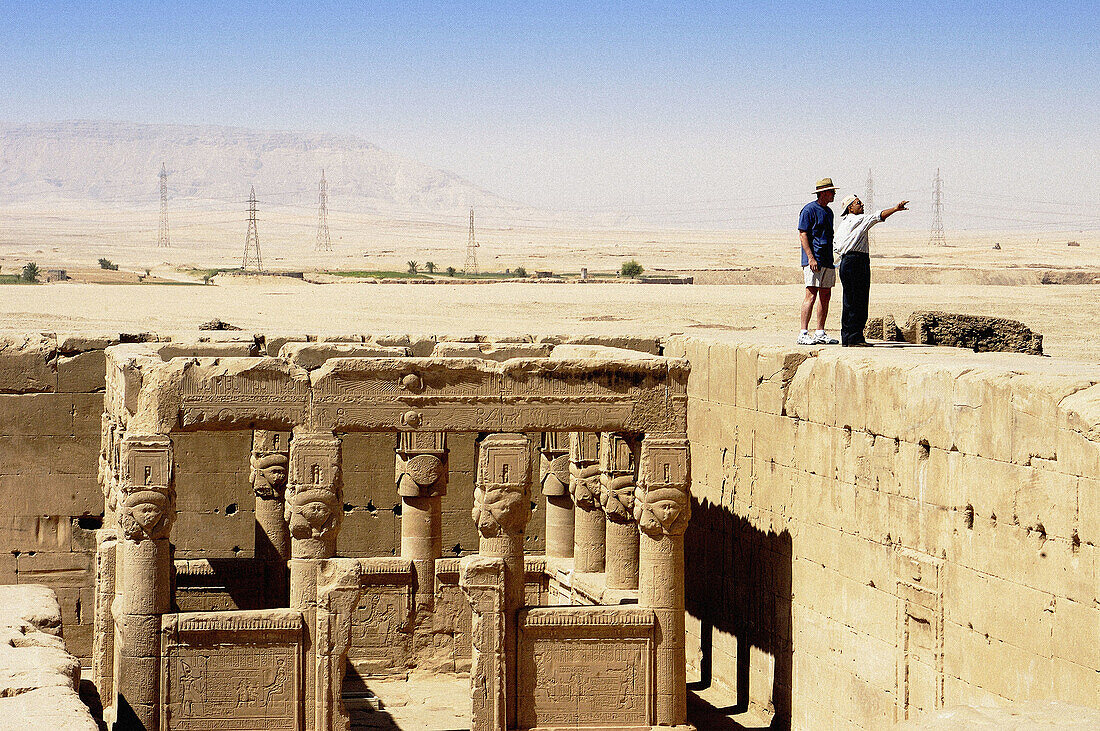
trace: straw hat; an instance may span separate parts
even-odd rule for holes
[[[854,194],[850,194],[844,198],[841,203],[840,209],[843,214],[847,213],[849,208],[855,201],[859,200],[858,195]]]
[[[832,178],[827,177],[819,180],[816,185],[815,194],[818,194],[832,190],[838,190],[833,184]]]

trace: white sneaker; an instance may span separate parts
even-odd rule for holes
[[[812,338],[811,344],[822,345],[834,345],[839,344],[839,340],[830,337],[824,332],[815,334]]]
[[[801,333],[797,339],[796,343],[800,345],[811,345],[815,344],[814,336],[808,333]]]

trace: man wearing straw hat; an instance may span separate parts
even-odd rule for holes
[[[899,211],[907,210],[907,201],[902,201],[892,208],[873,213],[865,212],[863,204],[857,195],[851,194],[844,198],[841,204],[841,218],[836,237],[834,250],[839,260],[838,268],[843,287],[843,302],[841,332],[841,345],[848,347],[868,347],[864,334],[868,311],[870,276],[868,231],[873,226]]]
[[[806,292],[801,308],[801,331],[796,343],[803,345],[838,344],[837,340],[828,337],[825,328],[832,288],[835,284],[836,274],[833,262],[833,212],[828,206],[835,198],[836,188],[830,178],[823,178],[816,183],[816,199],[807,204],[801,211],[798,226]],[[816,331],[812,336],[808,329],[815,302],[818,301]]]

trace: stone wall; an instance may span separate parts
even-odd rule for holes
[[[862,352],[675,337],[664,352],[690,358],[689,435],[692,444],[694,505],[687,541],[689,641],[700,683],[733,706],[779,716],[777,726],[878,728],[928,709],[989,701],[1051,700],[1096,707],[1100,688],[1100,368],[1033,357],[902,346]]]
[[[98,727],[78,693],[80,681],[80,664],[66,649],[62,637],[61,609],[56,594],[45,586],[25,585],[21,586],[0,586],[0,728],[23,731],[96,731]]]
[[[91,651],[92,631],[95,535],[103,512],[103,498],[97,482],[98,460],[105,371],[104,346],[120,341],[122,337],[33,336],[0,339],[0,556],[0,584],[42,584],[54,590],[59,598],[69,651],[87,663]]]

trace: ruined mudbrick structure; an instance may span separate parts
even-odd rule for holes
[[[759,339],[367,336],[335,341],[225,333],[222,341],[160,340],[153,336],[41,336],[7,339],[0,348],[0,584],[47,584],[29,599],[53,610],[8,612],[14,630],[60,652],[48,695],[23,680],[0,700],[39,710],[51,728],[92,728],[74,692],[100,701],[108,724],[120,729],[340,729],[374,704],[371,683],[416,671],[468,678],[472,729],[707,729],[698,704],[739,709],[779,728],[882,727],[955,705],[1052,701],[1083,709],[1100,707],[1100,369],[1028,356],[921,347],[860,353],[799,349]]]

